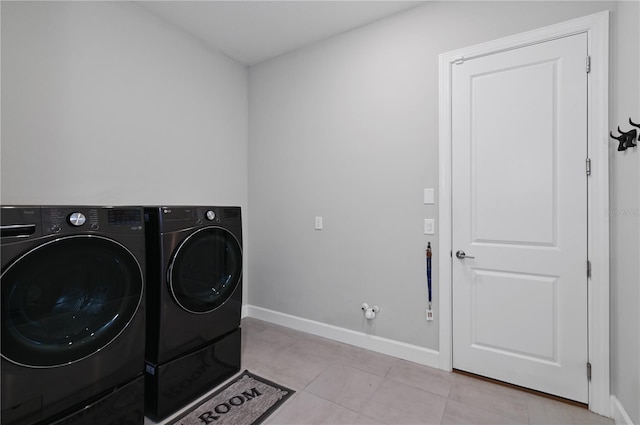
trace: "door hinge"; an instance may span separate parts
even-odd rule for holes
[[[590,382],[592,375],[592,367],[590,362],[588,362],[587,365],[587,378]]]
[[[591,272],[592,268],[591,267],[591,263],[588,259],[587,261],[587,278],[591,278]]]
[[[591,69],[591,60],[590,56],[587,56],[586,59],[586,72],[589,73],[590,73]]]
[[[587,158],[586,161],[586,175],[589,176],[591,175],[591,162],[590,158]]]

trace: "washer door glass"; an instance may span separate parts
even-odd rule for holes
[[[107,238],[86,235],[62,238],[39,246],[20,257],[3,271],[1,276],[2,298],[2,356],[15,363],[35,367],[49,367],[67,364],[87,357],[109,344],[124,330],[138,309],[142,298],[143,282],[142,270],[132,253],[120,244]]]
[[[238,240],[227,230],[216,227],[208,227],[199,230],[188,237],[177,249],[169,268],[169,286],[175,300],[183,309],[193,313],[204,313],[212,311],[224,303],[234,292],[240,280],[242,269],[242,252]]]

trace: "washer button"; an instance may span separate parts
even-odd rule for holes
[[[79,212],[75,212],[71,214],[70,214],[68,218],[69,223],[73,226],[78,227],[82,226],[86,222],[86,218],[84,214]]]

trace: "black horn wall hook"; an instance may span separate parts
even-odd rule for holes
[[[627,149],[625,145],[626,140],[626,136],[622,135],[616,137],[610,131],[610,137],[619,141],[618,149],[616,150],[620,151],[624,151]]]
[[[631,148],[636,146],[635,140],[637,136],[637,131],[636,129],[632,129],[628,131],[623,133],[620,129],[620,127],[618,127],[618,132],[622,134],[621,135],[625,137],[625,147],[627,148]]]
[[[629,120],[630,125],[631,125],[640,129],[640,124],[637,124],[632,121],[630,117]],[[640,141],[640,134],[638,137],[638,141]]]
[[[623,133],[619,125],[617,131],[620,133],[620,136],[614,136],[612,132],[610,132],[610,137],[614,139],[619,141],[618,151],[624,151],[628,148],[632,148],[637,146],[636,141],[636,137],[640,142],[640,136],[638,136],[638,132],[635,128]],[[640,125],[633,122],[631,118],[629,118],[629,124],[640,129]]]

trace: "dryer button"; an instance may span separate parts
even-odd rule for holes
[[[212,221],[215,219],[216,215],[214,211],[212,210],[208,210],[205,215],[207,220]]]

